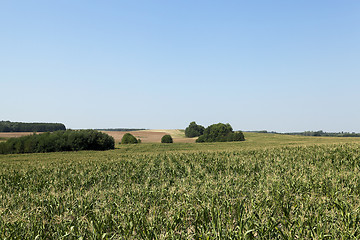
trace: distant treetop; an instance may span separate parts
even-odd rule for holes
[[[195,121],[194,121],[189,124],[189,125],[185,130],[185,136],[190,138],[195,137],[197,137],[203,135],[205,128],[203,126],[199,125],[197,125]]]
[[[129,133],[125,133],[121,140],[121,144],[136,144],[140,142],[133,136],[133,135]]]
[[[173,139],[172,139],[171,135],[164,135],[161,139],[161,143],[173,143]]]
[[[243,133],[240,131],[234,132],[230,124],[229,123],[225,124],[221,123],[217,123],[219,124],[215,124],[211,125],[204,130],[204,134],[199,137],[196,141],[197,142],[220,142],[239,141],[244,141],[245,139]]]
[[[351,132],[325,132],[321,130],[317,131],[313,131],[297,132],[292,132],[278,133],[280,132],[262,130],[263,131],[250,131],[248,132],[265,133],[278,134],[287,135],[291,135],[310,136],[315,136],[334,137],[360,137],[360,133]]]
[[[0,132],[52,132],[60,130],[66,130],[66,128],[64,124],[60,123],[30,123],[16,122],[4,121],[0,121]]]

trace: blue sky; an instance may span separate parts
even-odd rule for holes
[[[249,130],[272,130],[282,132],[312,130],[360,132],[359,90],[360,86],[360,1],[309,1],[189,1],[65,1],[0,1],[0,85],[1,89],[0,120],[32,122],[61,122],[70,128],[109,128],[124,127],[159,129],[185,128],[192,120],[205,126],[219,122],[230,123],[234,129]]]

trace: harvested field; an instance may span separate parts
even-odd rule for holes
[[[160,143],[161,141],[162,136],[168,134],[172,136],[175,143],[194,143],[196,139],[197,138],[186,138],[182,130],[167,130],[164,129],[160,130],[151,130],[131,131],[127,132],[119,131],[104,131],[102,132],[106,133],[114,138],[117,143],[120,142],[124,134],[129,133],[130,133],[140,140],[144,143]]]
[[[0,138],[8,138],[19,137],[33,134],[33,132],[0,132]]]
[[[196,139],[197,138],[186,138],[183,130],[168,130],[163,129],[159,130],[151,130],[129,131],[101,131],[115,138],[116,143],[117,143],[121,141],[121,139],[125,133],[130,133],[140,140],[144,143],[160,143],[161,141],[162,136],[168,134],[172,136],[175,143],[194,143]],[[33,132],[0,132],[0,139],[5,139],[15,137],[19,137],[33,134]]]

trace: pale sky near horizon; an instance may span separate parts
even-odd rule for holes
[[[69,1],[0,1],[0,85],[1,91],[0,120],[31,122],[62,122],[69,128],[133,128],[166,129],[186,128],[192,120],[204,126],[220,122],[229,123],[237,130],[263,130],[285,132],[312,130],[360,132],[359,94],[360,90],[360,1],[307,0],[297,1],[213,1],[209,0],[157,1],[148,0],[132,1]]]

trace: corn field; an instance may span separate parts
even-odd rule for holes
[[[149,145],[143,144],[145,150],[136,153],[122,149],[100,152],[90,151],[59,153],[10,155],[0,156],[0,239],[7,239],[360,239],[360,145],[355,143],[347,144],[330,144],[315,146],[281,146],[272,148],[252,149],[231,148],[214,151],[203,149],[185,151],[173,150],[157,152],[148,151]]]

